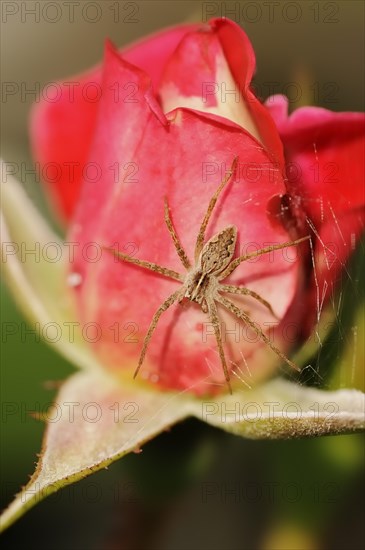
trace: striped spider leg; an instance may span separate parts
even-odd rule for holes
[[[232,393],[229,373],[223,347],[221,327],[217,307],[217,302],[247,325],[284,361],[298,371],[298,367],[283,354],[264,333],[258,324],[232,302],[220,294],[222,293],[249,296],[259,302],[274,315],[271,305],[257,293],[243,286],[226,285],[220,283],[226,278],[243,262],[267,253],[295,245],[307,240],[309,236],[292,241],[266,247],[250,254],[244,255],[233,259],[237,237],[237,229],[233,224],[226,227],[205,242],[205,233],[214,208],[221,193],[236,171],[238,160],[236,156],[230,169],[212,197],[199,230],[195,245],[194,258],[194,263],[191,263],[182,245],[174,227],[166,197],[164,203],[164,219],[175,248],[186,273],[182,274],[151,262],[130,257],[112,248],[107,248],[114,256],[121,260],[158,273],[181,283],[181,287],[171,294],[160,306],[155,313],[145,336],[142,349],[134,375],[136,377],[144,361],[149,343],[162,314],[176,302],[181,303],[184,298],[199,304],[213,326],[220,359],[229,391]]]

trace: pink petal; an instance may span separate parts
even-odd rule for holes
[[[144,38],[121,50],[120,51],[124,59],[147,73],[151,79],[153,88],[157,90],[160,84],[162,73],[168,60],[175,50],[180,42],[186,34],[200,28],[200,24],[187,24],[173,27],[164,30],[149,37]]]
[[[167,112],[179,107],[186,107],[208,113],[216,114],[234,122],[244,128],[257,139],[260,140],[260,136],[243,95],[233,77],[217,33],[212,28],[208,27],[188,33],[184,37],[166,65],[159,90],[159,94],[163,110]],[[247,66],[242,68],[247,71]]]
[[[136,151],[144,140],[145,128],[152,121],[158,127],[169,124],[157,104],[151,102],[151,84],[144,72],[140,71],[125,61],[114,48],[111,43],[107,43],[101,84],[103,90],[91,152],[88,158],[88,164],[91,168],[88,177],[83,179],[81,195],[77,205],[75,216],[76,221],[73,226],[73,236],[77,243],[90,242],[95,236],[98,226],[108,218],[109,210],[122,190],[124,182],[134,181],[133,172],[139,169],[134,160]],[[129,101],[125,101],[124,95],[115,92],[124,90],[126,86],[130,86],[133,91],[133,98]]]
[[[365,204],[363,187],[365,139],[365,115],[361,113],[335,113],[322,108],[310,107],[300,108],[288,117],[287,110],[287,100],[282,96],[275,96],[267,101],[267,105],[273,115],[285,148],[286,161],[289,166],[289,182],[290,192],[301,198],[301,205],[312,220],[319,223],[331,216],[331,207],[338,216]]]
[[[279,169],[283,166],[284,160],[282,143],[278,135],[276,127],[274,122],[267,107],[258,100],[249,88],[255,69],[255,55],[251,44],[245,32],[234,22],[226,19],[214,19],[210,23],[218,35],[231,71],[233,76],[239,87],[244,93],[245,99],[255,123],[262,141],[274,161],[279,164]]]
[[[283,165],[283,156],[282,145],[269,112],[256,98],[249,88],[255,68],[255,55],[248,37],[240,27],[230,20],[214,19],[207,26],[187,33],[167,63],[160,86],[160,97],[165,112],[178,107],[187,107],[224,116],[241,126],[262,142],[279,165]]]
[[[364,154],[365,150],[364,129],[365,116],[361,113],[334,113],[325,109],[312,107],[299,108],[289,117],[287,112],[288,104],[284,96],[273,96],[266,101],[275,120],[284,144],[287,166],[288,180],[287,184],[291,207],[300,231],[314,234],[317,283],[313,276],[309,290],[311,297],[309,311],[313,310],[313,318],[316,310],[315,302],[326,302],[333,293],[345,263],[355,247],[358,239],[364,228]],[[308,326],[310,327],[313,319],[308,320]]]

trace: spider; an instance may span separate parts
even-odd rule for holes
[[[221,284],[241,263],[255,257],[280,249],[299,244],[311,237],[308,236],[292,241],[276,245],[271,245],[249,254],[242,255],[233,260],[237,237],[237,228],[233,225],[229,225],[205,242],[206,229],[217,201],[223,189],[235,173],[239,157],[235,157],[230,169],[212,197],[200,227],[195,246],[194,264],[191,263],[183,247],[175,230],[171,217],[167,198],[164,199],[164,217],[167,228],[172,239],[177,253],[186,271],[185,276],[179,273],[151,262],[130,257],[110,247],[104,247],[116,257],[121,260],[155,272],[182,283],[181,287],[170,295],[160,306],[155,313],[145,336],[141,353],[133,378],[136,378],[145,358],[149,342],[162,314],[176,302],[180,303],[185,299],[195,302],[201,306],[203,312],[208,314],[209,320],[213,327],[225,379],[230,393],[232,393],[229,373],[223,347],[221,329],[216,302],[220,304],[246,324],[284,361],[295,370],[300,369],[282,353],[265,334],[257,323],[252,320],[247,313],[238,308],[235,304],[222,295],[227,293],[249,296],[259,302],[275,316],[271,305],[257,293],[243,286]]]

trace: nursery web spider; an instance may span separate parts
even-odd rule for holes
[[[149,342],[161,316],[175,301],[181,303],[184,297],[200,305],[203,312],[207,313],[214,330],[220,358],[228,388],[232,394],[229,374],[223,348],[221,329],[216,302],[220,304],[249,326],[278,356],[295,370],[300,369],[282,353],[265,334],[257,323],[252,320],[247,314],[222,295],[222,293],[245,295],[257,300],[275,316],[270,304],[257,293],[243,286],[221,284],[241,263],[255,257],[280,249],[296,245],[310,238],[309,236],[281,244],[268,246],[250,254],[242,255],[233,260],[237,236],[237,228],[233,225],[229,225],[205,242],[206,229],[217,201],[222,191],[235,172],[239,160],[236,156],[230,169],[212,197],[205,215],[200,227],[195,246],[194,263],[191,263],[175,230],[170,214],[167,198],[164,199],[164,216],[166,225],[174,244],[177,253],[186,271],[184,275],[151,262],[130,257],[112,248],[106,248],[117,258],[168,277],[182,283],[181,287],[170,295],[160,306],[154,314],[145,338],[134,377],[138,374],[144,360]]]

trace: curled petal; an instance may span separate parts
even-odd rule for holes
[[[339,218],[350,211],[365,206],[365,192],[363,184],[364,170],[365,132],[365,115],[361,113],[336,113],[322,108],[310,107],[299,108],[289,116],[287,112],[288,102],[284,96],[273,96],[267,100],[266,104],[273,116],[284,144],[288,175],[289,192],[300,201],[296,214],[299,218],[309,216],[316,225],[321,225],[325,222],[333,220],[333,212]]]
[[[259,141],[260,136],[246,101],[247,89],[241,90],[233,77],[217,33],[212,28],[208,27],[190,33],[185,36],[169,60],[164,71],[159,91],[162,107],[165,112],[181,107],[190,108],[204,112],[222,116],[244,128]],[[242,64],[242,71],[251,73],[252,67]],[[191,74],[189,78],[185,78],[187,74]],[[254,60],[253,50],[249,50],[252,54]],[[192,71],[192,64],[195,65]]]
[[[273,96],[267,100],[267,104],[275,120],[284,145],[287,167],[289,205],[299,231],[312,234],[314,238],[312,280],[308,290],[308,303],[306,307],[314,313],[306,318],[307,330],[312,326],[314,314],[319,308],[319,304],[325,304],[333,293],[347,260],[355,249],[365,224],[365,192],[364,188],[365,158],[365,115],[361,113],[335,113],[322,108],[306,107],[298,109],[288,116],[288,100],[282,96]]]

